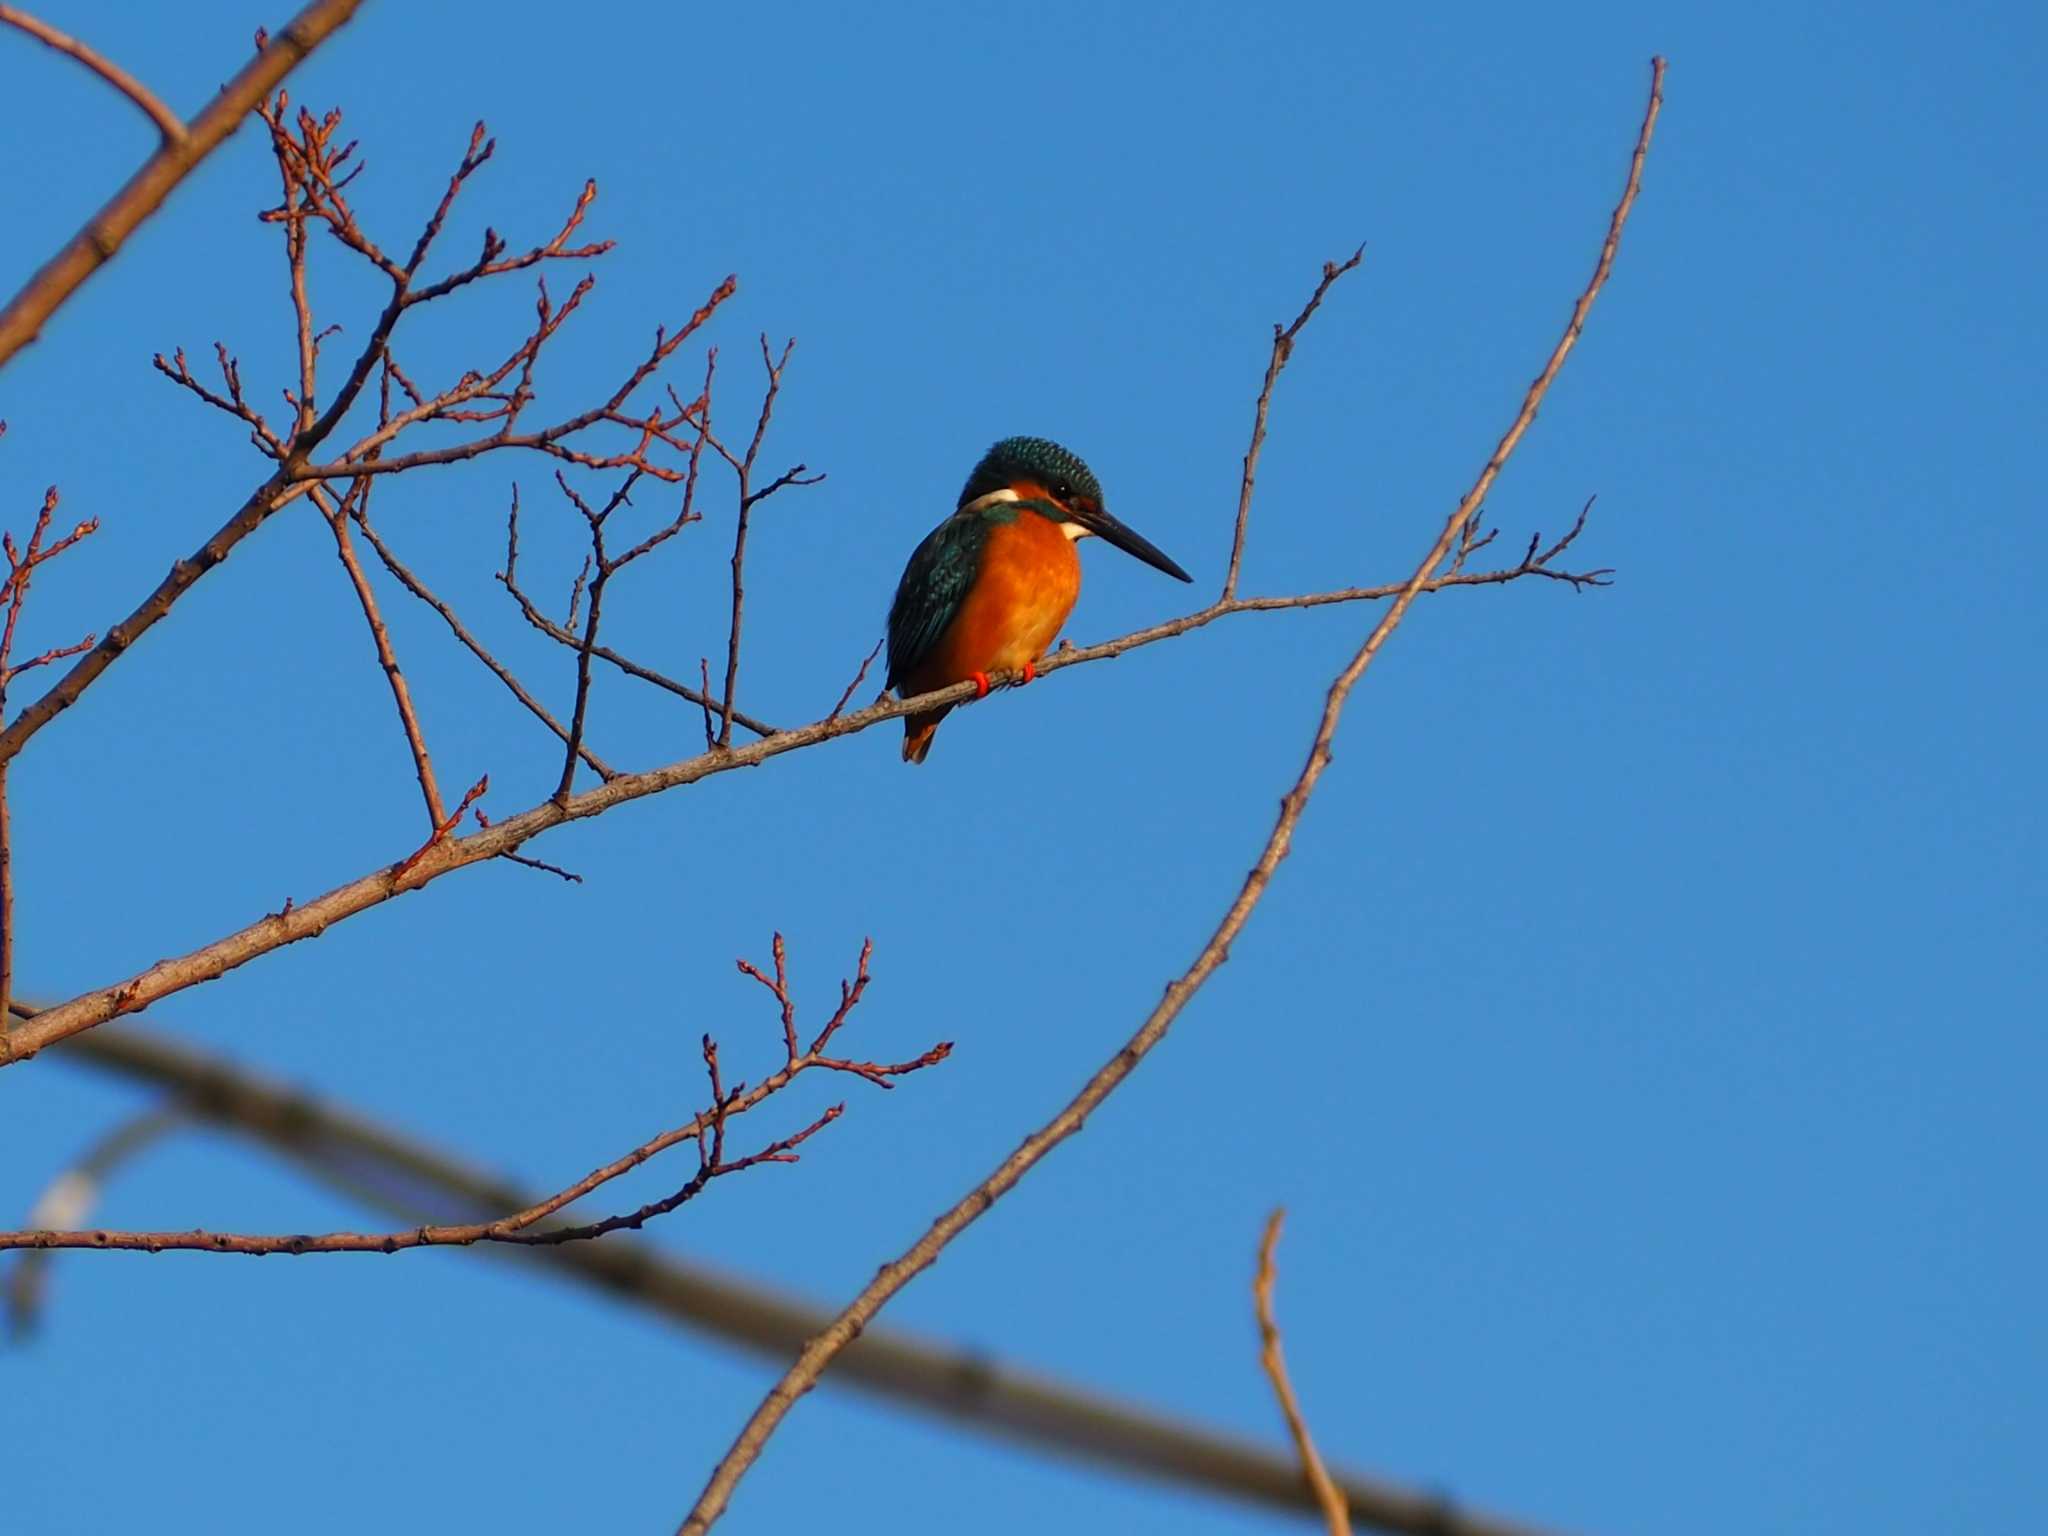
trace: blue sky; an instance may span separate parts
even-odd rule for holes
[[[1278,1444],[1246,1291],[1264,1212],[1290,1207],[1279,1302],[1300,1389],[1329,1457],[1570,1531],[2019,1529],[2048,1494],[2041,1303],[2044,642],[2032,458],[2040,437],[2043,20],[2033,7],[1784,6],[783,8],[405,8],[377,1],[292,83],[363,138],[365,219],[405,242],[481,115],[501,144],[450,230],[451,260],[490,222],[516,241],[550,233],[586,175],[603,188],[589,228],[621,243],[543,387],[578,404],[731,270],[742,289],[715,325],[735,420],[757,330],[800,339],[767,454],[831,476],[762,510],[752,550],[745,705],[778,722],[822,714],[875,638],[901,564],[993,437],[1043,432],[1086,456],[1119,513],[1214,589],[1270,322],[1294,313],[1324,259],[1370,244],[1306,337],[1275,404],[1245,583],[1271,593],[1405,576],[1507,421],[1587,274],[1640,112],[1650,53],[1671,56],[1665,118],[1613,283],[1490,509],[1506,549],[1600,495],[1582,550],[1619,579],[1599,594],[1533,584],[1426,599],[1356,697],[1295,853],[1228,964],[1129,1088],[889,1309],[890,1321]],[[775,1021],[731,963],[783,931],[813,1017],[872,933],[877,979],[850,1045],[886,1058],[953,1037],[955,1059],[888,1096],[863,1092],[800,1165],[738,1177],[659,1226],[657,1242],[836,1305],[1064,1100],[1184,967],[1258,850],[1328,680],[1374,615],[1341,608],[1232,621],[957,715],[917,771],[886,729],[630,807],[531,849],[586,876],[574,888],[512,867],[470,871],[152,1011],[149,1021],[551,1188],[690,1113],[704,1030],[752,1077],[775,1051]],[[99,1530],[92,1486],[162,1489],[164,1529],[353,1529],[365,1497],[423,1527],[667,1529],[767,1383],[771,1367],[524,1274],[432,1252],[389,1259],[66,1258],[42,1335],[0,1358],[12,1506],[25,1532]],[[417,789],[326,531],[296,507],[248,542],[13,769],[23,990],[68,997],[399,857],[418,840]],[[0,377],[0,524],[22,531],[49,481],[103,531],[38,581],[26,621],[37,647],[106,627],[262,478],[247,444],[148,370],[151,352],[227,341],[264,400],[286,381],[289,336],[264,147],[246,131]],[[731,1530],[853,1528],[1256,1532],[1283,1521],[1019,1454],[828,1389],[802,1403],[728,1517]],[[54,54],[0,37],[0,286],[12,290],[149,151],[144,121]],[[494,587],[510,480],[527,490],[522,565],[564,592],[577,556],[540,464],[497,459],[387,489],[380,524],[398,547],[558,706],[572,679]],[[548,792],[556,754],[423,608],[387,606],[446,784],[489,773],[499,815]],[[100,1214],[123,1226],[346,1227],[361,1213],[225,1142],[194,1133],[124,1172]],[[0,1211],[18,1219],[46,1180],[140,1099],[52,1056],[0,1074]],[[728,507],[614,589],[610,643],[679,672],[720,643]],[[239,63],[259,12],[44,1],[188,111]],[[1094,545],[1071,636],[1096,640],[1179,611],[1186,591]],[[696,717],[607,677],[592,740],[632,767],[687,754]],[[409,356],[449,374],[523,332],[531,290],[510,286],[428,321]],[[326,312],[359,337],[375,292],[324,250],[314,278]]]

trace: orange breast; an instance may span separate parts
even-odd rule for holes
[[[954,619],[912,679],[912,692],[925,691],[967,679],[974,672],[1014,671],[1041,658],[1061,630],[1077,599],[1081,582],[1080,562],[1074,545],[1050,519],[1025,509],[1012,523],[996,523],[988,534],[977,578]]]

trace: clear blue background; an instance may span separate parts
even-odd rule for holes
[[[2028,1530],[2048,1493],[2048,1341],[2042,1325],[2043,639],[2040,9],[1888,6],[399,6],[384,0],[291,82],[364,139],[360,208],[390,244],[407,243],[480,115],[501,146],[460,207],[439,264],[467,259],[486,220],[520,243],[550,234],[586,174],[604,189],[588,228],[621,244],[543,377],[542,409],[583,404],[729,270],[743,287],[717,323],[728,425],[749,420],[756,331],[801,338],[766,456],[831,475],[762,509],[753,546],[744,705],[780,722],[822,714],[872,642],[901,564],[991,438],[1041,431],[1084,453],[1122,514],[1215,588],[1270,321],[1293,314],[1325,259],[1370,241],[1282,381],[1246,566],[1250,590],[1279,592],[1404,576],[1508,419],[1588,272],[1640,113],[1650,53],[1671,55],[1668,108],[1612,286],[1491,508],[1507,552],[1600,493],[1583,558],[1621,573],[1598,595],[1538,583],[1426,599],[1357,697],[1295,853],[1223,971],[1128,1090],[890,1309],[888,1319],[1279,1444],[1254,1351],[1246,1280],[1264,1212],[1289,1205],[1280,1300],[1300,1389],[1330,1456],[1571,1531]],[[1347,608],[1231,621],[956,716],[919,772],[886,729],[630,807],[532,848],[584,874],[580,887],[507,866],[470,871],[152,1011],[149,1020],[551,1188],[690,1112],[703,1030],[751,1077],[774,1058],[774,1019],[731,963],[785,930],[812,1020],[872,933],[877,980],[850,1044],[887,1058],[956,1038],[955,1059],[890,1096],[864,1091],[801,1165],[736,1178],[659,1227],[658,1242],[836,1305],[1049,1113],[1126,1034],[1207,933],[1266,833],[1327,681],[1375,614]],[[367,1506],[409,1528],[666,1530],[761,1392],[772,1367],[500,1265],[422,1253],[389,1259],[65,1258],[42,1336],[0,1359],[10,1530],[99,1531],[118,1497],[149,1490],[160,1528],[354,1530]],[[417,788],[326,529],[298,506],[249,541],[22,759],[13,774],[23,989],[66,997],[325,890],[418,843]],[[273,168],[244,131],[0,379],[0,522],[23,531],[46,482],[103,531],[36,584],[24,643],[50,645],[121,615],[262,478],[241,433],[152,374],[150,352],[228,341],[266,402],[291,370]],[[738,1498],[731,1529],[1256,1531],[1286,1521],[1053,1463],[827,1390],[803,1403]],[[66,60],[0,36],[2,287],[14,288],[151,149],[144,120]],[[526,487],[525,569],[556,605],[578,555],[542,462],[501,457],[386,488],[386,533],[561,708],[570,658],[528,634],[495,584],[510,480]],[[501,816],[548,792],[555,750],[422,608],[387,603],[446,786],[489,772]],[[195,1133],[122,1174],[100,1215],[110,1224],[305,1229],[363,1219],[238,1146]],[[259,9],[43,1],[41,14],[92,37],[189,111],[241,62]],[[613,591],[611,643],[678,672],[721,644],[729,500]],[[0,1074],[0,1211],[18,1220],[48,1178],[140,1098],[52,1057]],[[432,378],[504,349],[531,315],[524,281],[426,317],[403,358]],[[673,760],[701,739],[693,712],[604,676],[591,740],[625,766]],[[1074,637],[1107,638],[1193,600],[1141,565],[1093,545]],[[320,248],[321,312],[360,339],[376,289]],[[795,1125],[834,1083],[759,1125]]]

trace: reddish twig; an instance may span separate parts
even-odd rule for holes
[[[82,641],[51,648],[18,664],[11,661],[20,615],[35,571],[98,530],[97,518],[83,521],[52,543],[44,544],[60,499],[55,486],[47,490],[24,548],[17,545],[11,533],[0,533],[0,544],[9,570],[0,585],[0,601],[4,601],[5,617],[0,622],[0,720],[4,720],[8,684],[20,673],[79,652],[93,644],[94,637],[88,634]],[[7,760],[0,756],[0,1021],[4,1021],[12,993],[15,937],[11,806],[7,791]],[[0,434],[4,434],[6,424],[0,421]]]
[[[269,94],[290,71],[353,15],[363,0],[313,0],[274,39],[258,33],[258,55],[235,76],[181,135],[167,141],[61,251],[40,269],[0,313],[0,367],[37,336],[52,314],[160,207],[171,191],[239,126],[245,114]]]
[[[138,79],[82,42],[56,29],[12,5],[0,4],[0,24],[9,24],[56,51],[73,58],[126,97],[153,122],[166,146],[184,140],[187,130],[181,119]]]
[[[487,791],[489,779],[486,773],[470,788],[452,813],[434,825],[429,839],[417,850],[392,868],[391,875],[395,885],[406,877],[435,849],[445,844],[468,810]],[[281,921],[289,914],[280,914]]]
[[[738,1158],[725,1155],[726,1127],[809,1071],[846,1072],[888,1089],[898,1077],[944,1061],[952,1046],[945,1041],[912,1061],[889,1067],[825,1057],[822,1049],[858,1004],[867,984],[872,943],[863,943],[856,981],[842,984],[840,1007],[807,1052],[797,1048],[784,966],[784,945],[779,933],[774,942],[786,1048],[785,1063],[753,1086],[724,1086],[716,1043],[706,1034],[701,1047],[710,1089],[708,1105],[684,1123],[660,1133],[547,1198],[492,1221],[421,1225],[404,1231],[309,1234],[244,1234],[202,1231],[26,1230],[0,1233],[0,1249],[40,1250],[74,1248],[148,1252],[176,1250],[253,1255],[359,1252],[394,1253],[417,1248],[494,1243],[548,1246],[594,1239],[618,1230],[635,1229],[689,1201],[716,1179],[763,1164],[796,1162],[800,1145],[843,1114],[844,1104],[832,1106],[799,1130]],[[697,1172],[673,1193],[632,1210],[581,1225],[565,1226],[549,1221],[570,1204],[682,1142],[694,1142],[700,1151]],[[742,960],[742,969],[760,975]]]
[[[1350,1536],[1352,1528],[1344,1494],[1334,1483],[1313,1442],[1287,1372],[1272,1299],[1276,1276],[1274,1255],[1285,1212],[1276,1208],[1268,1219],[1260,1245],[1253,1287],[1255,1313],[1261,1337],[1261,1362],[1286,1421],[1306,1480],[1323,1514],[1329,1536]]]
[[[1208,941],[1128,1042],[1099,1069],[1065,1109],[1032,1135],[988,1177],[939,1218],[922,1238],[883,1268],[825,1331],[810,1342],[750,1417],[679,1528],[680,1536],[702,1536],[725,1510],[737,1485],[792,1407],[883,1306],[1056,1146],[1081,1128],[1096,1107],[1127,1078],[1165,1035],[1186,1004],[1221,964],[1290,848],[1295,829],[1330,759],[1330,745],[1348,697],[1462,533],[1536,415],[1536,411],[1581,333],[1587,314],[1609,275],[1624,225],[1638,193],[1643,164],[1660,109],[1664,60],[1653,60],[1650,94],[1622,196],[1616,206],[1593,275],[1580,296],[1562,336],[1473,486],[1450,516],[1404,588],[1330,686],[1306,762],[1285,797],[1264,849]]]

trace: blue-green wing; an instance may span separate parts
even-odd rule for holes
[[[930,532],[914,552],[902,576],[890,610],[888,626],[889,684],[895,688],[930,653],[962,605],[977,573],[988,530],[988,521],[978,513],[956,513]]]

